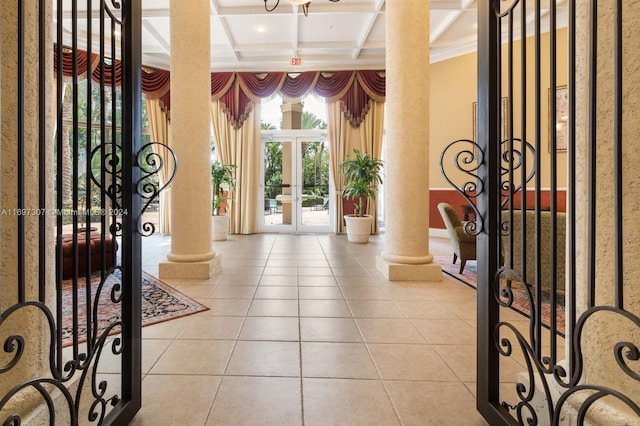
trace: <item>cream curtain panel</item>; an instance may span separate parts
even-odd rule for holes
[[[330,166],[334,184],[335,194],[336,227],[334,232],[341,233],[345,231],[343,216],[342,189],[345,183],[339,165],[346,156],[351,154],[355,147],[362,152],[368,152],[376,158],[381,158],[384,123],[384,103],[370,100],[369,111],[358,128],[353,128],[345,116],[341,101],[332,102],[328,104],[328,132],[330,140]],[[376,203],[368,203],[367,214],[373,215],[372,228],[373,234],[379,231]]]
[[[220,161],[224,164],[236,164],[236,187],[230,198],[230,234],[249,234],[258,232],[257,212],[259,207],[258,198],[260,179],[261,138],[260,133],[260,105],[254,102],[252,110],[239,129],[235,129],[228,119],[225,107],[218,99],[211,103],[211,111],[216,152]]]
[[[151,141],[161,143],[170,146],[169,138],[170,128],[169,120],[166,113],[161,106],[160,99],[147,99],[146,102],[149,121],[149,126]],[[160,192],[160,206],[159,210],[160,218],[160,227],[159,231],[163,234],[170,234],[171,230],[170,226],[171,220],[171,185]],[[158,154],[164,161],[164,166],[159,172],[159,182],[161,188],[171,176],[167,166],[170,162],[166,159],[171,155],[168,150],[156,144],[152,145],[154,153]]]
[[[368,152],[376,158],[381,158],[382,152],[383,135],[384,129],[384,103],[369,100],[370,109],[359,127],[361,152]],[[372,233],[376,234],[379,232],[377,208],[377,202],[368,203],[367,214],[372,215],[374,219],[372,222]],[[380,194],[377,194],[378,201]]]

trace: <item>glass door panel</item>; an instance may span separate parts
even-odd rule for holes
[[[327,141],[315,140],[300,140],[298,153],[299,157],[300,172],[299,181],[303,184],[299,186],[300,209],[298,231],[305,231],[330,232],[331,219],[330,213],[329,158],[329,147]]]
[[[320,134],[310,137],[303,137],[290,131],[292,136],[270,136],[268,140],[264,140],[264,178],[263,182],[264,196],[264,205],[261,214],[261,231],[272,232],[332,232],[332,226],[331,189],[329,173],[329,145]]]
[[[264,145],[264,223],[265,227],[271,227],[270,231],[291,232],[295,230],[295,223],[292,216],[292,179],[296,176],[292,167],[292,150],[294,143],[287,141],[267,141]]]

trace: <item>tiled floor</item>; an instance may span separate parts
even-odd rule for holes
[[[167,280],[170,284],[210,307],[207,312],[143,328],[143,407],[134,420],[133,425],[432,425],[463,425],[485,424],[475,409],[475,291],[447,278],[435,283],[388,282],[375,270],[375,257],[382,251],[383,237],[376,237],[367,245],[349,244],[343,235],[263,235],[231,236],[229,241],[214,243],[214,249],[223,256],[223,273],[209,280]],[[170,247],[169,238],[153,237],[144,241],[145,270],[157,275],[157,262],[165,259]],[[430,250],[433,254],[449,254],[449,240],[432,238]]]

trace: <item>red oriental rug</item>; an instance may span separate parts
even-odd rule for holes
[[[477,288],[477,261],[467,261],[463,274],[459,274],[460,262],[459,258],[456,264],[452,264],[453,256],[434,256],[434,261],[442,266],[443,272],[461,282],[473,288]],[[531,309],[526,289],[521,282],[512,281],[511,286],[514,298],[510,308],[530,319]],[[557,299],[556,312],[557,329],[563,336],[565,328],[565,318],[564,295],[559,295]],[[541,308],[542,323],[548,327],[550,323],[551,313],[548,291],[546,295],[543,292]],[[501,301],[507,302],[506,298],[501,296]]]
[[[92,318],[91,327],[91,333],[100,336],[105,332],[111,335],[121,333],[120,325],[112,326],[119,323],[121,316],[121,303],[117,301],[121,294],[120,289],[121,282],[119,272],[117,271],[106,279],[100,291],[96,307],[95,300],[97,292],[100,287],[100,275],[91,278],[91,298],[92,306],[88,307],[86,302],[87,296],[85,280],[79,280],[77,288],[77,299],[74,303],[72,280],[63,280],[62,297],[63,304],[62,321],[62,329],[63,347],[73,344],[74,325],[73,327],[74,304],[77,312],[78,324],[76,329],[79,343],[86,341],[88,328],[87,319],[88,315]],[[142,327],[182,317],[204,311],[209,309],[155,277],[143,272],[142,277]]]

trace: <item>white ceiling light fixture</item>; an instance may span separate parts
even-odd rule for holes
[[[303,14],[304,12],[305,17],[308,16],[309,8],[312,0],[288,0],[293,5],[298,5],[302,6]],[[278,7],[280,0],[276,0],[275,5],[269,9],[268,4],[268,0],[264,0],[265,10],[268,12],[272,12]],[[328,0],[335,3],[341,0]]]

